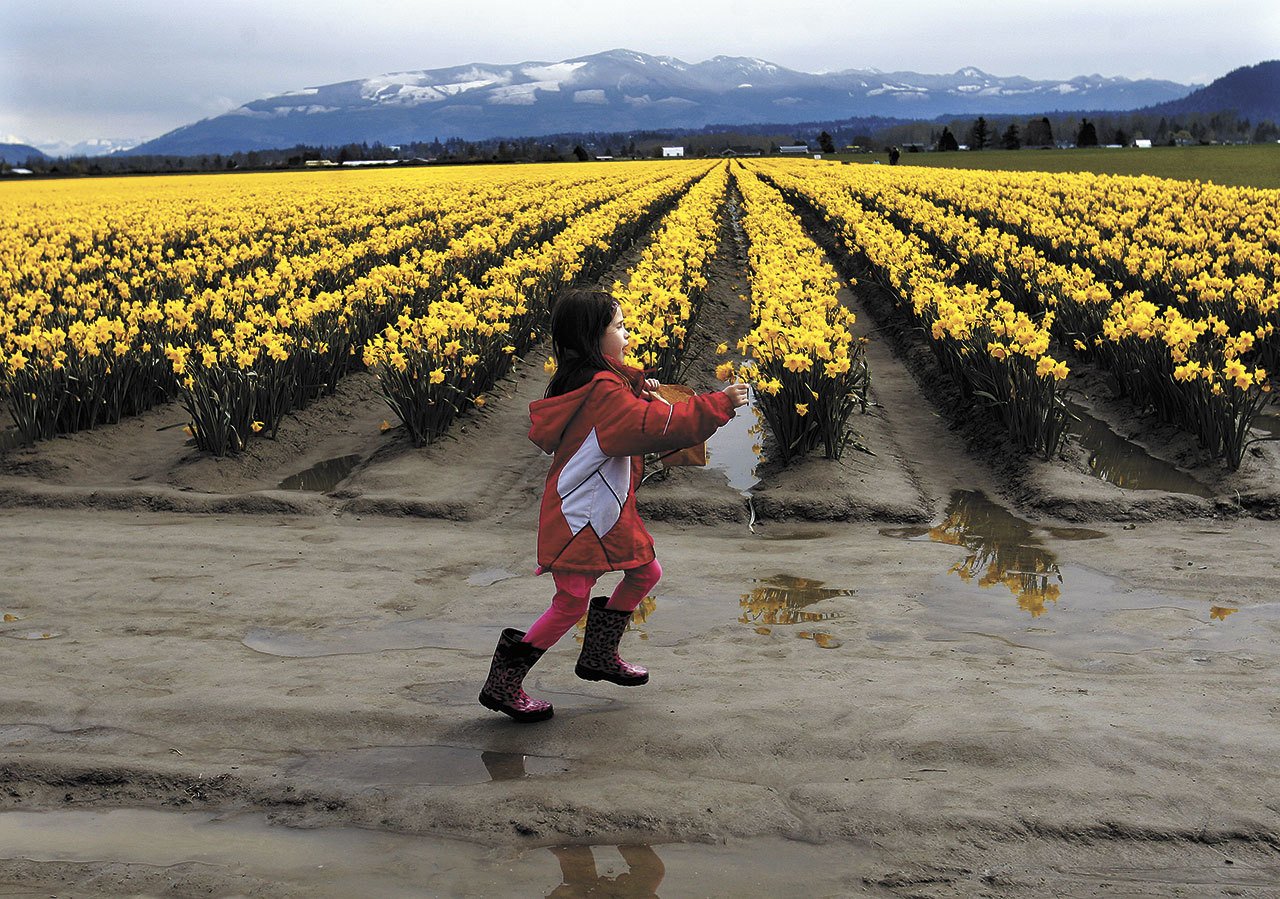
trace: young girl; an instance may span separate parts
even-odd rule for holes
[[[622,363],[629,339],[618,304],[608,293],[575,289],[560,298],[551,312],[552,351],[558,365],[543,399],[532,402],[530,439],[553,458],[541,506],[538,539],[538,574],[551,571],[556,589],[550,608],[525,632],[509,628],[503,630],[479,702],[524,723],[552,717],[552,704],[529,697],[521,687],[525,676],[538,659],[587,612],[587,626],[575,672],[580,678],[631,686],[648,682],[648,671],[621,659],[616,651],[631,614],[662,576],[651,538],[637,514],[635,492],[643,473],[643,454],[678,450],[705,441],[747,401],[747,386],[741,383],[670,406],[655,394],[660,384]],[[605,571],[625,572],[611,596],[590,598],[592,588]]]

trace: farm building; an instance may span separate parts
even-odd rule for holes
[[[662,147],[662,157],[683,157],[685,154],[685,149],[683,146],[666,147]]]
[[[784,145],[779,147],[779,152],[784,155],[808,155],[810,151],[809,147],[804,144],[798,144],[796,145]]]

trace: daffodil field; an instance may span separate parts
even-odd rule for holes
[[[546,311],[560,289],[597,278],[636,240],[649,239],[627,272],[612,284],[632,337],[628,361],[667,381],[680,379],[730,197],[740,195],[752,328],[736,345],[743,362],[721,364],[718,375],[748,379],[783,465],[818,448],[837,459],[850,439],[849,416],[866,405],[870,375],[853,314],[840,299],[841,280],[803,223],[810,216],[918,325],[942,365],[966,395],[990,405],[1009,434],[1029,451],[1049,457],[1061,447],[1070,417],[1062,395],[1071,367],[1097,366],[1137,402],[1195,435],[1209,454],[1238,468],[1280,359],[1280,204],[1277,192],[1141,177],[964,171],[763,158],[742,163],[663,161],[56,181],[0,185],[0,399],[26,442],[107,424],[167,401],[183,405],[197,446],[217,455],[240,452],[357,369],[374,371],[387,402],[419,445],[444,435],[460,412],[484,404],[498,378],[541,337]],[[737,335],[711,335],[725,353]]]
[[[1103,366],[1136,401],[1197,436],[1204,449],[1234,469],[1240,465],[1253,419],[1269,399],[1269,374],[1277,366],[1280,295],[1280,204],[1275,192],[1155,179],[1078,174],[984,173],[929,169],[778,162],[758,164],[789,196],[819,212],[843,241],[928,329],[940,360],[968,390],[995,403],[1012,435],[1047,456],[1060,444],[1067,415],[1055,384],[1069,372],[1066,357]]]
[[[611,252],[623,229],[612,227],[629,214],[632,232],[642,229],[636,216],[671,198],[706,168],[676,163],[583,170],[569,166],[391,172],[355,181],[268,175],[45,183],[6,192],[0,214],[5,242],[0,247],[0,342],[5,403],[25,439],[33,440],[100,425],[176,397],[188,408],[197,445],[220,455],[242,450],[256,434],[273,435],[283,416],[333,387],[340,376],[364,362],[365,348],[384,346],[387,325],[430,315],[467,315],[458,303],[485,302],[499,293],[531,288],[538,278],[568,280],[576,275],[568,256]],[[492,335],[512,331],[506,313],[496,307],[471,312]],[[498,343],[498,358],[528,345],[518,328]],[[454,381],[488,388],[483,371],[453,371]],[[483,368],[496,378],[503,364],[489,348]],[[395,406],[396,380],[389,377],[388,398]],[[402,373],[394,356],[386,373]]]

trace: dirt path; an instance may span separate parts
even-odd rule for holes
[[[940,391],[919,351],[895,338],[868,283],[848,295],[872,341],[873,409],[855,425],[872,451],[765,475],[753,495],[757,524],[722,468],[681,470],[643,489],[667,577],[624,646],[655,673],[649,687],[629,690],[575,680],[570,636],[536,667],[529,685],[557,705],[551,723],[518,728],[474,702],[500,627],[523,626],[546,605],[549,584],[533,576],[533,520],[547,462],[525,438],[527,404],[544,385],[540,354],[532,353],[448,441],[416,450],[392,427],[372,378],[356,375],[240,459],[208,460],[185,445],[181,410],[167,406],[120,425],[0,456],[0,652],[0,892],[25,894],[348,895],[360,883],[389,895],[586,895],[590,887],[632,895],[852,895],[925,896],[1278,895],[1280,824],[1273,760],[1280,754],[1276,689],[1280,524],[1247,516],[1224,483],[1269,490],[1272,456],[1254,457],[1235,479],[1196,469],[1218,491],[1209,499],[1122,489],[1092,476],[1078,451],[1050,463],[1007,463],[998,444],[929,402]],[[741,264],[729,243],[719,257],[689,380],[707,387],[714,343],[743,327]],[[313,464],[343,459],[328,493],[279,486]],[[1160,431],[1137,423],[1138,439],[1155,449]]]

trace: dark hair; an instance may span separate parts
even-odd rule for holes
[[[558,368],[548,384],[545,396],[550,397],[566,394],[589,383],[597,372],[605,370],[615,371],[631,382],[635,380],[621,365],[621,360],[612,360],[601,353],[600,344],[619,304],[609,293],[595,289],[572,289],[560,295],[551,309],[550,328],[553,354]]]

